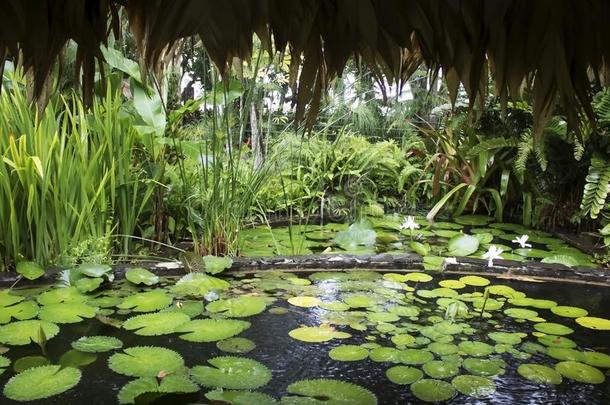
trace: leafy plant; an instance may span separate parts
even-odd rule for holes
[[[49,365],[45,366],[31,368],[20,373],[10,379],[5,386],[3,392],[7,398],[18,401],[32,401],[46,398],[60,394],[72,388],[78,384],[81,378],[81,372],[76,368],[68,367],[62,368],[58,365]]]

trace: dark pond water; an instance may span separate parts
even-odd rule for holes
[[[362,386],[375,394],[380,404],[420,403],[411,392],[408,385],[398,385],[389,381],[384,372],[397,363],[372,361],[369,357],[361,361],[345,362],[333,360],[328,355],[329,350],[339,345],[373,343],[383,346],[394,346],[390,339],[392,333],[382,333],[376,330],[373,323],[367,323],[367,331],[357,331],[345,325],[335,325],[336,330],[349,332],[353,337],[318,343],[308,343],[290,338],[289,331],[304,326],[318,326],[327,322],[336,323],[327,311],[318,307],[304,308],[289,304],[286,299],[293,296],[314,294],[323,301],[339,300],[352,293],[387,293],[388,301],[399,300],[404,291],[386,292],[388,286],[380,280],[352,280],[347,287],[327,276],[309,286],[300,286],[286,281],[287,274],[267,273],[261,277],[249,275],[234,279],[233,285],[237,290],[221,293],[222,297],[254,292],[274,296],[278,299],[262,313],[246,318],[253,325],[239,335],[255,342],[256,348],[243,356],[259,361],[269,368],[273,376],[270,382],[257,390],[279,399],[287,394],[286,387],[297,380],[323,378],[343,380]],[[557,361],[544,354],[533,354],[529,359],[520,359],[508,353],[496,354],[506,362],[506,373],[492,378],[496,385],[496,392],[484,399],[474,399],[458,393],[450,402],[456,404],[610,404],[610,376],[606,369],[601,369],[608,377],[605,383],[595,385],[575,382],[565,378],[560,385],[543,385],[534,383],[518,375],[516,369],[521,363],[538,363],[553,366]],[[193,343],[182,340],[175,334],[152,337],[139,336],[92,319],[79,323],[61,325],[61,333],[47,343],[48,358],[54,363],[70,348],[70,343],[82,336],[104,335],[118,337],[123,343],[125,348],[133,346],[158,346],[170,348],[183,356],[187,367],[205,365],[208,359],[228,354],[218,349],[215,343]],[[96,362],[82,368],[83,378],[76,387],[62,394],[32,403],[51,404],[116,404],[118,391],[133,378],[115,373],[108,368],[107,360],[114,352],[98,354]],[[593,316],[608,318],[610,314],[610,291],[609,287],[553,283],[536,283],[493,279],[491,283],[506,285],[531,297],[556,301],[561,305],[576,306],[587,310]],[[536,341],[532,321],[517,322],[500,311],[490,311],[497,325],[474,318],[454,320],[472,324],[474,328],[470,335],[458,334],[454,336],[454,344],[464,339],[488,341],[487,333],[499,330],[509,332],[517,331],[529,334],[523,341]],[[547,321],[568,325],[576,331],[568,337],[578,343],[578,350],[593,350],[610,354],[610,332],[592,330],[580,327],[572,319],[559,317],[544,309],[535,309]],[[430,316],[443,317],[446,311],[435,304],[436,298],[420,298],[422,302],[418,304],[421,312],[417,318],[399,320],[396,324],[430,325]],[[206,389],[198,393],[163,397],[155,402],[163,404],[211,403],[204,396]],[[38,346],[32,345],[12,347],[6,354],[13,362],[24,356],[41,355]],[[428,282],[421,282],[416,285],[417,290],[437,288],[438,278]],[[0,376],[0,387],[15,374],[10,368]],[[270,312],[269,307],[284,307],[288,312],[276,314]],[[134,288],[125,288],[120,294],[127,296],[135,292]],[[122,320],[138,314],[111,315]],[[374,312],[383,312],[383,302],[374,307]],[[0,403],[6,404],[18,403],[2,397]],[[357,311],[373,312],[371,308],[358,308]],[[310,274],[296,274],[303,280]],[[472,291],[478,288],[468,287],[464,291]],[[460,374],[466,373],[462,368]]]

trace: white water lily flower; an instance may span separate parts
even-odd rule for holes
[[[488,250],[482,257],[484,259],[488,259],[488,265],[489,267],[493,267],[493,260],[498,259],[502,259],[501,255],[504,251],[502,249],[495,246],[496,245],[491,245]]]
[[[407,216],[404,222],[400,225],[400,229],[408,229],[412,231],[420,228],[420,225],[415,222],[415,220],[414,216]]]
[[[531,248],[532,246],[531,244],[527,243],[526,243],[529,238],[529,236],[527,235],[523,235],[519,237],[518,237],[510,242],[518,244],[522,248]]]

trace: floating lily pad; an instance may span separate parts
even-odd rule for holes
[[[434,357],[432,353],[428,351],[417,349],[407,349],[401,351],[397,354],[398,360],[402,363],[410,365],[415,365],[424,364],[432,361]]]
[[[491,222],[492,218],[487,216],[479,215],[465,215],[454,218],[454,221],[459,224],[470,226],[484,226]]]
[[[59,360],[59,364],[63,367],[69,367],[80,368],[89,365],[97,360],[97,355],[94,353],[82,352],[77,350],[71,349],[62,355]]]
[[[541,309],[551,309],[557,306],[557,304],[555,301],[542,299],[536,299],[525,297],[521,298],[513,298],[509,299],[509,303],[518,306],[527,306],[536,308]]]
[[[463,234],[452,237],[449,241],[447,246],[448,250],[448,255],[453,256],[469,256],[477,251],[480,243],[478,238],[470,235]]]
[[[406,366],[402,366],[400,365],[389,368],[386,372],[386,375],[390,381],[396,384],[405,385],[409,385],[423,378],[423,372],[417,368]]]
[[[590,384],[600,384],[605,381],[605,377],[603,373],[596,368],[589,365],[573,361],[566,361],[555,364],[555,370],[565,377],[580,382]]]
[[[216,274],[221,272],[231,267],[233,263],[232,259],[228,257],[219,257],[211,255],[207,255],[202,258],[205,268],[205,272],[211,274]]]
[[[437,402],[446,401],[452,398],[456,395],[456,391],[451,384],[441,380],[431,379],[420,379],[412,384],[410,387],[412,393],[420,400],[428,402]]]
[[[22,261],[16,264],[16,272],[21,275],[25,278],[29,280],[34,280],[39,278],[45,274],[44,269],[38,264],[34,262],[30,261]]]
[[[287,392],[297,396],[287,396],[282,398],[281,405],[291,405],[314,404],[321,402],[328,405],[346,405],[350,404],[359,405],[377,405],[377,398],[373,393],[366,389],[355,384],[350,383],[338,380],[326,379],[313,379],[309,380],[303,380],[290,384],[287,388]],[[321,397],[324,398],[324,402],[316,399]]]
[[[322,302],[319,298],[307,296],[296,296],[298,297],[293,297],[287,300],[290,304],[295,306],[309,308],[317,306],[321,304]]]
[[[526,297],[524,293],[516,291],[511,287],[504,285],[492,285],[487,288],[489,294],[498,295],[508,298],[519,298]]]
[[[87,296],[83,295],[76,287],[68,287],[64,288],[56,288],[45,292],[38,296],[37,300],[39,304],[46,305],[61,303],[71,303],[84,302],[87,300]]]
[[[561,374],[549,367],[544,365],[532,364],[523,364],[518,367],[517,372],[523,377],[536,383],[543,384],[561,384],[563,380]]]
[[[435,360],[427,362],[423,366],[423,371],[430,377],[438,379],[442,379],[454,376],[459,373],[459,365],[453,362],[448,362]]]
[[[368,357],[369,351],[365,348],[361,346],[355,345],[340,345],[330,350],[329,357],[334,360],[343,361],[357,361],[362,360]]]
[[[225,352],[243,354],[252,351],[257,345],[251,340],[246,338],[238,337],[233,337],[227,339],[221,340],[216,343],[217,348]]]
[[[418,316],[420,312],[418,308],[414,306],[394,306],[389,308],[388,307],[388,311],[402,317],[416,317]]]
[[[398,315],[394,313],[388,312],[371,312],[366,314],[366,316],[369,321],[374,322],[394,322],[399,320],[400,319]]]
[[[12,294],[10,290],[1,290],[0,293],[0,307],[3,307],[15,304],[24,300],[24,297]]]
[[[583,353],[577,350],[569,348],[553,347],[549,347],[546,352],[546,354],[555,359],[559,360],[568,361],[566,360],[575,361],[583,361],[584,358]]]
[[[206,398],[212,401],[217,401],[224,403],[235,405],[270,405],[277,404],[277,400],[269,395],[260,392],[252,391],[226,390],[219,389],[217,390],[211,391],[205,394]]]
[[[159,277],[153,273],[143,268],[130,268],[125,274],[125,278],[130,282],[136,284],[143,284],[149,286],[156,285],[159,281]]]
[[[106,352],[113,350],[122,348],[123,344],[120,340],[114,337],[106,336],[84,336],[73,342],[71,345],[73,348],[82,352],[89,352],[93,353]]]
[[[191,369],[191,374],[194,380],[204,387],[222,388],[231,389],[255,389],[265,385],[271,380],[271,373],[267,367],[261,363],[252,359],[232,356],[226,356],[213,358],[208,361],[211,366],[196,366]]]
[[[402,354],[401,350],[391,347],[377,347],[370,351],[369,357],[372,361],[379,362],[398,362],[399,358]]]
[[[461,375],[454,378],[451,383],[459,392],[470,397],[479,399],[488,397],[496,391],[496,384],[490,379],[485,377],[470,375]]]
[[[550,255],[542,258],[541,262],[544,263],[560,264],[569,267],[574,267],[579,265],[579,261],[575,258],[569,255],[562,254],[558,255]]]
[[[108,363],[109,368],[120,374],[137,377],[156,377],[162,371],[169,374],[184,369],[184,359],[176,352],[166,348],[150,346],[138,346],[125,349],[123,353],[118,353],[114,354],[109,358]]]
[[[416,338],[412,336],[407,334],[398,334],[393,336],[392,336],[391,340],[395,345],[400,346],[408,346],[414,344]]]
[[[166,394],[185,393],[194,393],[199,391],[199,387],[186,376],[179,374],[170,374],[161,379],[150,377],[142,377],[131,381],[121,388],[118,395],[119,404],[131,404],[136,403],[137,398],[144,394],[154,394],[159,397]]]
[[[564,325],[548,322],[535,323],[534,328],[538,331],[547,334],[561,336],[570,334],[574,332],[574,330]]]
[[[321,302],[318,307],[331,311],[347,311],[350,307],[346,304],[340,301],[333,301],[329,302]]]
[[[460,289],[465,288],[466,284],[460,281],[456,280],[443,280],[439,282],[440,286],[445,288],[456,289]]]
[[[364,308],[373,306],[377,304],[377,301],[374,296],[370,295],[362,294],[352,294],[343,297],[343,301],[352,308]]]
[[[513,318],[520,319],[530,320],[534,318],[538,317],[538,313],[535,311],[527,309],[519,308],[511,308],[504,310],[504,314]]]
[[[587,328],[597,330],[610,330],[610,320],[602,318],[594,317],[581,317],[576,319],[576,322],[580,325]]]
[[[471,356],[476,357],[482,357],[487,356],[494,352],[494,347],[490,345],[483,342],[471,341],[463,341],[458,346],[461,351]]]
[[[4,356],[0,355],[0,374],[2,374],[11,363],[11,360],[8,358]]]
[[[100,277],[98,278],[94,278],[84,277],[77,280],[74,284],[75,286],[80,292],[85,293],[93,291],[97,289],[101,286],[104,281],[104,279]]]
[[[4,324],[10,322],[14,318],[20,320],[25,320],[33,318],[38,315],[39,310],[39,306],[33,301],[22,301],[14,305],[3,307],[0,306],[0,324]]]
[[[610,356],[604,353],[597,352],[593,351],[586,351],[582,352],[583,358],[583,362],[595,367],[610,368]]]
[[[172,288],[171,291],[175,294],[185,296],[203,296],[212,291],[218,291],[226,289],[230,287],[230,284],[225,280],[205,274],[193,272],[181,277]]]
[[[544,259],[544,258],[552,256],[551,252],[539,249],[531,249],[524,248],[520,249],[515,249],[514,252],[516,254],[524,257],[531,258]]]
[[[483,359],[479,358],[468,358],[463,361],[462,365],[469,373],[480,376],[493,376],[497,375],[504,374],[505,370],[506,364],[502,359],[498,358]]]
[[[58,365],[47,365],[28,369],[11,378],[4,387],[4,394],[7,398],[18,401],[32,401],[46,398],[63,393],[77,385],[81,377],[81,372],[76,368],[69,367],[63,368]]]
[[[206,306],[206,310],[207,310],[213,313],[222,313],[227,316],[232,317],[249,317],[265,311],[268,300],[264,297],[258,296],[239,296],[239,297],[222,300],[213,301]]]
[[[352,337],[348,333],[337,331],[332,326],[321,325],[323,326],[311,327],[302,327],[289,331],[289,336],[297,340],[314,343],[317,343],[329,341],[333,339],[342,339]]]
[[[576,307],[564,306],[557,306],[551,308],[551,312],[557,315],[570,318],[575,318],[584,317],[588,315],[588,311],[584,309]]]
[[[334,239],[335,243],[343,249],[346,250],[354,250],[360,247],[369,247],[374,245],[376,241],[376,232],[370,228],[370,226],[364,222],[356,223],[349,226],[347,230],[338,232]]]
[[[97,312],[97,308],[88,305],[83,303],[75,302],[69,303],[68,301],[63,303],[52,304],[41,306],[39,313],[39,317],[41,320],[60,324],[65,323],[76,323],[80,322],[85,318],[93,318]]]
[[[154,311],[168,307],[172,302],[172,297],[162,290],[154,290],[152,291],[139,293],[126,297],[117,307],[121,309],[131,309],[137,312],[149,312]]]
[[[145,336],[156,336],[174,333],[180,325],[182,325],[191,320],[187,315],[177,312],[160,312],[158,313],[152,313],[135,316],[128,319],[123,323],[123,328],[127,330],[133,330],[136,335]]]
[[[17,359],[13,365],[13,370],[17,373],[24,371],[31,368],[43,366],[50,364],[50,360],[46,357],[42,356],[25,356]]]
[[[458,352],[458,346],[450,343],[433,342],[428,345],[427,349],[433,353],[440,356],[444,356],[454,354]]]
[[[203,302],[199,301],[177,301],[171,306],[163,309],[159,312],[177,312],[182,313],[192,318],[196,317],[202,313],[204,308]]]
[[[417,272],[412,272],[405,275],[405,281],[422,282],[427,282],[432,280],[432,276],[428,274]]]
[[[31,320],[24,320],[11,323],[0,327],[0,343],[11,345],[25,345],[38,342],[40,338],[40,330],[44,331],[45,340],[48,340],[56,336],[59,332],[59,327],[55,324],[47,321]]]
[[[538,337],[538,341],[546,346],[553,347],[575,348],[578,345],[572,340],[568,338],[563,336],[549,335],[545,335]]]
[[[488,334],[488,337],[497,342],[505,344],[514,345],[521,343],[521,337],[519,333],[496,332],[492,332]]]
[[[79,265],[77,269],[80,273],[85,275],[89,277],[98,278],[105,277],[114,278],[108,275],[111,274],[112,270],[111,266],[103,264],[91,263],[84,263]]]
[[[227,339],[236,335],[249,328],[251,324],[247,321],[228,319],[196,319],[182,324],[177,327],[175,331],[179,333],[183,333],[180,338],[187,341],[196,342],[212,342]]]

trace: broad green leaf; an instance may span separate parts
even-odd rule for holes
[[[24,261],[17,263],[16,268],[17,273],[21,274],[25,278],[29,280],[34,280],[39,278],[45,274],[44,270],[41,266],[34,262],[28,261]]]
[[[46,398],[63,393],[77,385],[81,377],[81,373],[78,369],[70,367],[62,368],[58,365],[48,365],[39,367],[31,368],[18,374],[10,379],[4,387],[4,394],[7,398],[18,401],[32,401]]]

